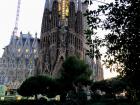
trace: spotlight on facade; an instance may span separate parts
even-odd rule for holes
[[[16,100],[18,101],[22,99],[22,96],[16,96]]]
[[[3,101],[4,101],[5,97],[0,97],[0,100]]]
[[[57,95],[55,98],[56,101],[60,101],[60,95]]]

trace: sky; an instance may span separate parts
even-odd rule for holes
[[[19,34],[21,31],[26,34],[26,33],[30,32],[33,36],[34,37],[36,32],[38,33],[38,37],[40,37],[41,23],[44,9],[45,1],[46,0],[21,0],[20,11],[19,15],[18,28],[17,36],[19,36]],[[0,57],[2,56],[3,52],[3,48],[10,43],[10,39],[15,25],[15,21],[16,17],[17,6],[18,0],[0,0]],[[108,70],[104,70],[104,74],[105,78],[108,78],[116,75],[116,73],[110,73],[110,71]],[[90,8],[97,8],[97,4],[99,4],[99,2],[94,2],[94,5]],[[104,1],[107,2],[112,0],[102,0],[104,3]]]
[[[40,33],[42,17],[44,8],[45,0],[21,0],[21,5],[19,17],[18,33],[17,34],[19,37],[19,33],[22,31],[23,33],[27,33],[29,32],[34,36],[36,32],[38,33],[38,37],[40,37]],[[0,0],[0,57],[2,56],[3,50],[4,47],[9,44],[10,40],[10,38],[12,34],[15,24],[16,15],[17,7],[18,0]]]

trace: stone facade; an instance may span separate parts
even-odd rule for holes
[[[36,68],[37,67],[38,74],[48,74],[54,76],[59,76],[60,72],[61,71],[59,71],[63,62],[66,58],[66,57],[74,55],[79,57],[81,59],[85,60],[85,62],[89,64],[89,65],[93,71],[93,75],[92,77],[95,81],[96,76],[97,76],[95,71],[99,72],[98,67],[102,70],[99,71],[103,71],[102,68],[96,65],[99,65],[92,62],[94,61],[89,58],[89,57],[85,55],[86,51],[89,47],[84,43],[86,43],[85,36],[83,30],[87,28],[86,20],[83,16],[83,12],[85,12],[88,6],[89,5],[85,4],[80,0],[50,0],[52,1],[46,0],[46,1],[42,22],[41,34],[40,41],[40,49],[38,61]],[[100,78],[103,78],[103,74],[102,77]]]
[[[38,50],[39,40],[36,35],[34,39],[28,32],[28,34],[24,34],[20,33],[20,37],[19,37],[12,35],[11,38],[9,45],[8,45],[4,48],[4,52],[2,58],[0,58],[0,84],[4,84],[9,85],[9,84],[13,86],[12,88],[16,88],[17,84],[19,84],[23,82],[24,80],[30,76],[34,75],[35,73],[34,68],[35,70],[35,60],[38,55]]]
[[[91,78],[92,79],[96,81],[104,79],[103,78],[103,71],[100,59],[98,59],[94,61],[91,59],[85,54],[87,49],[89,49],[88,45],[85,44],[86,42],[85,36],[83,32],[83,30],[87,28],[86,19],[87,18],[83,17],[83,13],[87,8],[88,5],[83,3],[79,0],[76,2],[78,0],[46,0],[44,12],[42,22],[41,34],[40,39],[37,38],[37,34],[36,34],[34,39],[29,33],[27,34],[22,34],[21,32],[19,37],[12,35],[11,38],[10,43],[4,48],[4,52],[2,58],[0,58],[0,84],[5,84],[11,86],[11,88],[16,89],[24,80],[30,76],[36,75],[39,74],[48,74],[52,76],[59,76],[60,72],[60,68],[63,62],[66,58],[66,57],[74,55],[79,57],[85,61],[90,67],[93,71]]]
[[[51,0],[53,1],[46,0],[46,2],[43,16],[42,23],[41,33],[40,42],[40,48],[38,64],[38,70],[40,74],[46,74],[46,73],[54,76],[58,76],[59,74],[59,70],[65,58],[72,55],[76,55],[83,59],[83,41],[84,37],[83,33],[82,10],[82,2],[79,0],[78,3],[78,4],[72,0]]]

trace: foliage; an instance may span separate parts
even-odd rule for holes
[[[53,87],[54,83],[53,79],[47,76],[33,76],[35,77],[31,77],[25,80],[22,84],[18,90],[18,93],[23,96],[31,96],[39,94],[45,94],[49,95],[50,88]]]
[[[59,94],[60,96],[61,94],[61,100],[65,100],[67,95],[71,92],[73,93],[73,96],[77,90],[78,89],[77,97],[83,85],[88,85],[90,82],[90,77],[91,73],[92,73],[87,64],[86,65],[84,61],[78,59],[78,58],[71,56],[72,57],[68,57],[64,62],[62,66],[62,74],[60,78],[58,78],[52,79],[51,77],[47,76],[39,76],[31,77],[25,80],[22,84],[18,90],[18,93],[23,96],[31,96],[35,95],[37,96],[38,94],[47,95],[49,97],[53,97]]]
[[[106,80],[100,81],[93,83],[91,87],[92,93],[91,98],[92,96],[92,101],[95,102],[102,102],[103,100],[103,103],[110,102],[112,103],[110,104],[114,104],[111,102],[115,102],[115,104],[118,103],[117,105],[119,105],[125,103],[127,105],[129,103],[136,105],[136,103],[135,103],[137,101],[139,100],[136,100],[138,98],[138,95],[136,94],[133,93],[137,92],[131,88],[129,88],[129,83],[127,81],[126,82],[124,78],[116,77],[118,78],[114,78]],[[122,93],[125,92],[125,97],[120,95],[122,94],[120,93]],[[116,96],[117,94],[118,96],[118,97]],[[136,95],[137,95],[137,98],[136,96]],[[134,100],[136,101],[134,102]]]
[[[81,91],[82,87],[88,85],[90,82],[90,77],[91,73],[92,73],[87,64],[85,64],[85,62],[74,56],[71,56],[67,58],[62,65],[62,71],[61,78],[58,79],[59,86],[57,87],[60,87],[61,96],[63,96],[63,98],[60,98],[65,100],[66,99],[66,95],[67,95],[72,98],[70,94],[73,93],[74,96],[74,94],[76,95]],[[78,98],[78,97],[79,96],[75,97]]]
[[[66,82],[71,84],[74,83],[76,84],[77,83],[84,83],[86,81],[90,80],[90,76],[92,72],[91,71],[89,68],[88,64],[87,64],[83,61],[74,56],[70,56],[72,57],[68,57],[62,65],[62,78],[64,78]]]
[[[91,89],[94,94],[93,93],[94,97],[93,97],[94,99],[95,95],[97,96],[101,95],[99,96],[103,95],[101,93],[96,95],[97,91],[105,92],[104,96],[105,94],[107,97],[107,95],[111,97],[109,98],[115,98],[115,95],[123,92],[124,90],[127,91],[127,87],[128,85],[122,78],[118,77],[116,78],[108,79],[106,80],[98,81],[92,84]]]
[[[74,102],[68,101],[64,103],[51,101],[49,102],[38,100],[39,101],[34,100],[30,101],[32,100],[22,100],[20,101],[0,101],[0,105],[79,105],[78,103]],[[94,102],[89,102],[83,105],[133,105],[131,103],[125,102],[112,102],[108,101],[110,102],[96,102],[92,103]],[[133,104],[135,105],[139,105],[140,103],[140,102],[135,103],[137,104]],[[79,104],[81,105],[83,104]]]
[[[88,37],[89,36],[93,35],[95,38],[94,34],[90,34],[94,32],[93,30],[99,29],[100,28],[104,30],[108,30],[109,32],[105,37],[104,39],[99,40],[95,43],[99,43],[99,46],[103,46],[102,45],[106,46],[107,50],[107,52],[105,56],[106,58],[105,62],[108,68],[112,68],[112,67],[124,77],[126,78],[126,79],[132,87],[130,88],[140,89],[139,77],[140,73],[140,39],[140,20],[139,22],[140,16],[140,1],[138,0],[114,0],[114,1],[110,3],[106,3],[105,5],[100,5],[98,9],[96,10],[87,10],[85,14],[85,16],[87,16],[88,23],[90,28],[88,32],[90,32],[91,33],[86,33]],[[89,1],[92,2],[92,0]],[[105,16],[104,17],[104,18],[101,17]]]
[[[22,100],[18,101],[13,100],[9,101],[0,101],[0,105],[63,105],[59,102],[54,101],[50,101],[48,102],[49,101],[35,100]]]

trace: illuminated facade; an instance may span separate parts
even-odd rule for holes
[[[10,43],[4,48],[4,52],[2,58],[0,58],[0,84],[4,84],[12,86],[11,88],[17,88],[24,80],[30,76],[33,76],[35,73],[35,60],[38,55],[39,40],[36,35],[34,39],[29,33],[27,34],[22,34],[21,32],[20,37],[13,35],[11,37]]]
[[[63,62],[66,58],[66,57],[74,55],[79,57],[87,62],[92,70],[93,68],[93,73],[92,78],[95,79],[96,79],[98,68],[97,64],[93,63],[93,62],[89,57],[85,55],[87,47],[85,37],[83,31],[85,28],[86,24],[86,20],[83,16],[83,12],[85,12],[87,8],[88,5],[87,4],[83,4],[81,0],[50,0],[52,1],[46,0],[46,2],[43,16],[42,23],[41,33],[40,42],[40,49],[38,61],[36,68],[36,69],[38,73],[36,74],[48,74],[56,77],[60,75],[60,69]]]
[[[82,59],[87,63],[88,63],[93,72],[92,78],[95,80],[99,80],[103,79],[103,72],[100,60],[98,60],[94,62],[87,56],[85,54],[88,47],[85,43],[86,43],[85,36],[84,38],[83,30],[87,27],[86,23],[86,19],[82,16],[83,12],[87,9],[87,4],[82,4],[81,0],[76,1],[78,0],[47,0],[46,1],[42,22],[41,34],[40,39],[38,39],[36,34],[34,39],[29,33],[27,34],[20,34],[20,37],[13,35],[11,37],[10,43],[4,48],[4,52],[2,58],[0,58],[0,84],[9,84],[13,88],[17,88],[24,80],[30,76],[32,76],[38,74],[49,74],[53,76],[59,76],[60,72],[60,68],[63,62],[66,58],[66,57],[74,55],[78,56]]]
[[[53,1],[46,0],[46,2],[43,16],[42,23],[41,33],[40,42],[40,49],[38,61],[37,69],[40,74],[48,73],[49,74],[55,76],[59,75],[59,70],[65,58],[72,55],[76,55],[83,59],[83,41],[84,37],[83,33],[82,12],[82,8],[80,8],[82,4],[81,0],[78,0],[78,5],[76,1],[74,0],[51,0]]]

